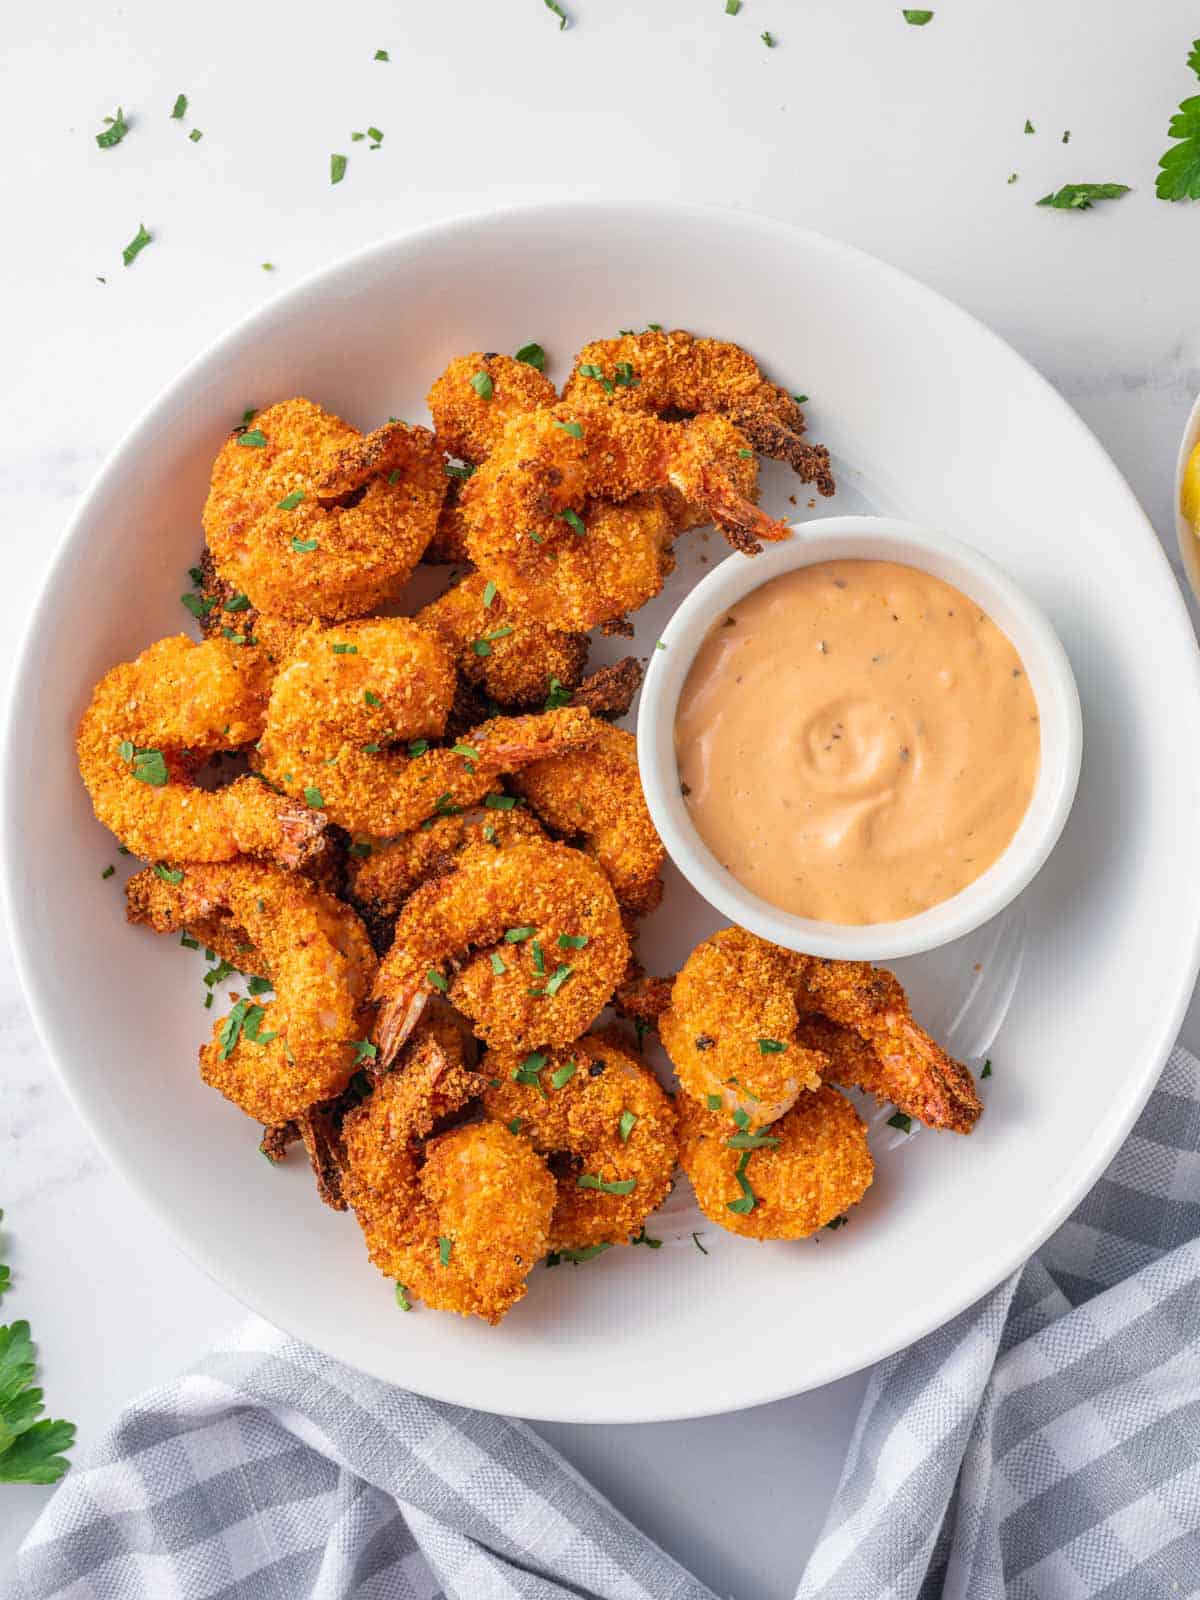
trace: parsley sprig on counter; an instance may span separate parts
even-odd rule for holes
[[[1200,199],[1200,94],[1183,99],[1168,128],[1168,136],[1176,141],[1159,160],[1159,171],[1156,183],[1156,194],[1161,199],[1172,201],[1187,199]],[[1200,38],[1193,41],[1186,64],[1200,78]]]
[[[43,1418],[43,1391],[33,1383],[36,1375],[35,1351],[28,1321],[19,1320],[9,1325],[0,1325],[0,1482],[32,1484],[54,1484],[70,1467],[63,1453],[74,1443],[75,1425],[70,1422]],[[0,1297],[12,1286],[9,1266],[0,1264]]]

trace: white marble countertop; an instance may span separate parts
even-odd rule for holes
[[[937,0],[931,25],[909,28],[891,0],[746,0],[736,18],[717,0],[563,0],[573,24],[563,33],[540,0],[366,1],[336,10],[305,0],[181,7],[140,0],[90,6],[47,0],[12,11],[4,29],[6,292],[0,311],[6,402],[0,449],[5,579],[0,597],[6,636],[15,638],[66,518],[107,452],[160,386],[229,324],[308,272],[369,241],[462,210],[558,196],[664,195],[758,209],[833,233],[901,265],[966,305],[1026,353],[1082,412],[1128,475],[1174,559],[1171,479],[1180,430],[1200,381],[1200,206],[1158,203],[1152,185],[1169,115],[1197,86],[1184,65],[1197,14],[1184,0],[1144,7],[1094,0],[1083,15],[1073,0]],[[53,1413],[77,1419],[82,1446],[130,1396],[188,1363],[244,1313],[186,1259],[107,1167],[70,1109],[34,1034],[10,963],[0,963],[0,1191],[15,1282],[3,1315],[31,1317]],[[829,1502],[864,1381],[861,1376],[752,1413],[675,1425],[543,1429],[612,1499],[723,1595],[772,1600],[790,1595]],[[1126,181],[1135,192],[1085,215],[1037,209],[1033,201],[1065,181]],[[38,1489],[0,1488],[0,1569],[45,1498]],[[93,136],[120,103],[132,128],[120,148],[98,152]],[[120,253],[143,220],[155,243],[126,271]],[[371,123],[387,135],[376,153],[347,134]],[[329,186],[329,153],[351,153],[345,182]],[[177,92],[191,99],[183,124],[169,119]],[[1194,1004],[1184,1038],[1200,1045],[1200,1016]]]

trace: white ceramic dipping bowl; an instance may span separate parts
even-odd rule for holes
[[[1067,655],[1043,614],[993,562],[961,542],[896,519],[858,516],[821,519],[796,526],[794,538],[771,546],[753,558],[731,554],[692,590],[672,617],[650,661],[643,686],[638,723],[639,761],[643,786],[654,823],[674,863],[702,896],[732,921],[777,944],[826,957],[873,960],[906,956],[939,947],[968,933],[1004,909],[1035,876],[1060,836],[1074,799],[1080,769],[1082,729],[1079,698]],[[842,925],[791,915],[749,891],[715,859],[694,826],[681,793],[674,740],[674,725],[679,698],[696,653],[714,623],[749,593],[782,574],[806,565],[836,559],[884,560],[919,568],[952,585],[979,604],[1009,637],[1022,660],[1039,708],[1042,742],[1040,771],[1028,810],[1007,849],[985,873],[950,899],[903,920],[867,925]]]
[[[1192,408],[1181,442],[1176,468],[1174,498],[1178,545],[1185,570],[1194,593],[1200,599],[1200,535],[1182,513],[1182,492],[1184,472],[1193,450],[1200,441],[1200,396]]]

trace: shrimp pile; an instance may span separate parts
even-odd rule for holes
[[[860,1200],[873,1176],[865,1126],[838,1086],[866,1091],[930,1126],[969,1132],[981,1108],[969,1073],[921,1030],[890,973],[783,951],[733,927],[704,940],[673,979],[648,977],[633,955],[639,922],[661,904],[665,856],[642,792],[635,735],[612,722],[629,713],[642,673],[633,655],[586,674],[591,632],[632,633],[629,617],[665,587],[682,532],[711,520],[746,555],[791,531],[758,506],[758,454],[781,460],[824,495],[833,492],[827,451],[808,442],[800,405],[735,344],[655,329],[585,345],[559,393],[539,347],[455,356],[427,392],[432,429],[391,419],[367,434],[303,396],[248,414],[218,450],[202,518],[206,544],[183,600],[204,637],[163,637],[110,669],[95,686],[77,732],[77,760],[97,817],[142,865],[124,886],[128,922],[206,953],[211,1031],[198,1048],[201,1079],[257,1123],[271,1164],[302,1143],[326,1204],[355,1214],[370,1260],[392,1281],[401,1310],[417,1302],[496,1324],[530,1291],[532,1268],[639,1242],[684,1168],[706,1216],[750,1238],[802,1238]],[[666,1089],[641,1052],[641,1034],[657,1027],[679,1084]],[[419,562],[456,564],[443,593],[405,588]]]

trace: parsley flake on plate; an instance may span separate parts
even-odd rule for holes
[[[185,116],[188,106],[188,98],[185,94],[179,93],[175,100],[170,115],[172,120],[180,120]]]
[[[330,182],[332,186],[338,184],[343,180],[346,170],[348,158],[343,154],[335,153],[330,156]]]
[[[546,358],[544,348],[536,342],[532,342],[523,346],[516,352],[515,359],[531,366],[540,372],[544,370]]]
[[[1067,210],[1089,210],[1095,202],[1119,198],[1130,191],[1130,186],[1118,183],[1080,183],[1064,185],[1056,192],[1047,195],[1035,202],[1038,206]]]
[[[105,126],[102,132],[95,136],[97,146],[102,149],[112,148],[121,142],[129,131],[129,126],[124,119],[122,107],[118,107],[115,116],[103,118]]]
[[[132,240],[124,248],[122,252],[123,263],[127,268],[137,257],[153,240],[153,236],[145,227],[144,223],[140,223],[137,232]]]
[[[897,1111],[886,1120],[886,1125],[906,1134],[910,1132],[912,1127],[912,1118],[903,1112]]]

